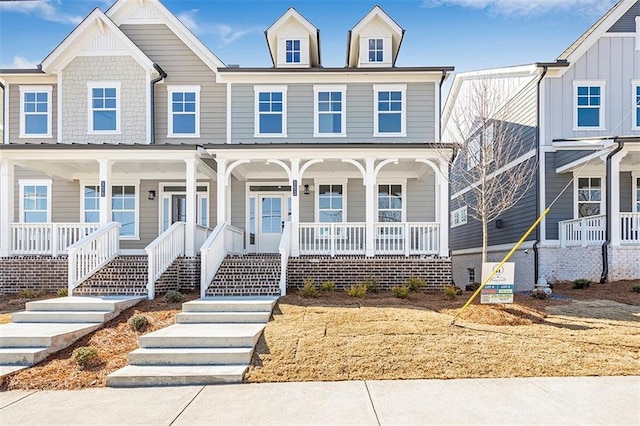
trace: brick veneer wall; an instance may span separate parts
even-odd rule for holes
[[[187,291],[192,291],[200,288],[200,273],[201,269],[200,256],[193,257],[179,257],[169,268],[156,282],[156,293],[161,294],[170,290]]]
[[[26,289],[30,289],[38,291],[54,292],[61,288],[66,288],[68,281],[68,260],[66,256],[55,257],[47,256],[17,256],[0,259],[0,294],[18,293]]]
[[[346,289],[353,285],[371,278],[377,280],[381,289],[387,290],[395,286],[403,285],[409,277],[425,278],[427,285],[426,290],[438,290],[451,282],[451,260],[447,258],[428,258],[396,256],[381,256],[373,258],[345,256],[337,257],[304,256],[297,258],[289,258],[287,270],[287,287],[292,288],[302,287],[304,278],[314,278],[317,284],[329,280],[334,281],[337,289]]]

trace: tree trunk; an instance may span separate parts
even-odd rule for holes
[[[488,234],[488,224],[486,218],[483,218],[482,223],[482,263],[487,262],[487,254]]]

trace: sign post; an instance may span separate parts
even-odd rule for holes
[[[508,304],[513,303],[514,296],[515,266],[514,262],[508,262],[501,267],[484,287],[481,292],[481,304]],[[491,273],[500,263],[487,262],[482,265],[482,283]]]

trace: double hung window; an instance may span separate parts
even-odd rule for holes
[[[604,121],[604,82],[574,82],[575,113],[574,130],[602,130],[605,128]]]
[[[406,85],[374,85],[374,136],[405,136],[405,111]]]
[[[121,223],[120,234],[121,237],[137,237],[137,210],[136,187],[135,185],[114,185],[112,188],[112,220]]]
[[[200,132],[199,107],[200,86],[168,86],[169,96],[169,110],[168,137],[198,137]]]
[[[20,208],[20,222],[27,223],[46,223],[51,222],[51,180],[20,180],[20,197],[21,201]]]
[[[286,137],[286,86],[254,86],[255,98],[255,136],[275,136]]]
[[[383,62],[384,58],[383,39],[378,39],[372,38],[368,40],[368,59],[370,63]]]
[[[51,108],[52,86],[19,86],[21,101],[20,108],[21,112],[20,117],[20,137],[52,137],[51,126]]]
[[[577,217],[580,218],[596,215],[600,215],[602,212],[602,202],[603,198],[602,193],[602,183],[603,179],[599,177],[579,177],[577,185]]]
[[[107,134],[120,132],[120,99],[119,101],[120,86],[120,82],[88,82],[88,89],[89,99],[88,128],[90,134]]]
[[[339,86],[314,86],[314,101],[315,105],[314,130],[314,136],[319,137],[327,137],[346,136],[345,125],[345,110],[346,84]]]
[[[300,44],[300,40],[286,40],[285,45],[285,60],[287,64],[291,64],[300,63],[300,58],[301,51]]]
[[[403,196],[402,185],[398,184],[380,184],[378,187],[378,222],[403,222]]]

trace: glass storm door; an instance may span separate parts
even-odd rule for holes
[[[283,215],[284,195],[260,195],[258,204],[259,210],[258,215],[258,251],[262,253],[273,253],[277,252],[282,234],[285,218]]]
[[[182,222],[186,222],[186,195],[172,195],[172,218],[171,222],[172,224],[179,221]]]

